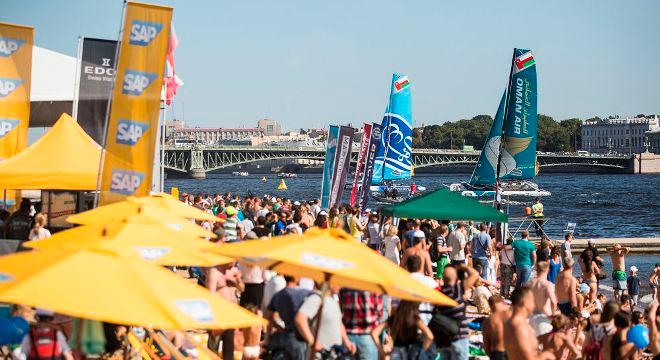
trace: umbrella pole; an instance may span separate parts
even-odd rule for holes
[[[324,301],[326,296],[329,292],[329,286],[330,274],[326,273],[324,282],[321,286],[321,303],[318,312],[317,319],[314,331],[313,341],[311,347],[308,352],[309,354],[308,360],[313,360],[316,353],[315,344],[318,338],[321,323],[322,319],[322,313],[324,305]]]

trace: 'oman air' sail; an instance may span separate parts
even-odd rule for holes
[[[374,168],[374,175],[372,179],[372,183],[378,183],[382,180],[390,180],[407,179],[411,177],[412,161],[412,122],[411,99],[411,86],[408,77],[404,75],[394,74],[392,80],[390,94],[390,99],[386,113],[383,120],[383,125],[384,129]]]
[[[538,117],[537,112],[537,78],[535,60],[531,50],[523,49],[514,49],[510,82],[505,123],[505,139],[502,152],[502,159],[500,176],[502,180],[525,179],[533,179],[536,174],[536,150]],[[510,156],[513,160],[509,165],[505,160],[505,155]]]

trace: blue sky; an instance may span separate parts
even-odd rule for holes
[[[531,48],[536,55],[539,80],[539,110],[558,119],[616,114],[660,113],[660,44],[657,17],[660,12],[660,1],[583,0],[521,1],[420,1],[315,1],[303,0],[251,1],[171,0],[159,2],[174,6],[174,23],[180,42],[176,55],[177,71],[186,84],[181,88],[171,114],[181,118],[185,107],[185,119],[188,124],[200,126],[253,126],[259,118],[268,117],[279,121],[288,129],[326,126],[331,123],[379,121],[386,104],[392,71],[408,74],[413,85],[413,116],[417,126],[494,113],[507,80],[512,49],[516,47]],[[0,20],[36,26],[36,45],[75,56],[78,35],[116,39],[121,15],[122,0],[73,0],[69,1],[3,0]]]

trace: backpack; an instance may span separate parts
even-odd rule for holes
[[[430,257],[431,261],[435,263],[436,262],[440,260],[441,255],[438,251],[437,247],[437,238],[436,241],[435,242],[431,244],[429,252]],[[437,237],[438,238],[442,237],[441,235]]]
[[[313,291],[309,293],[301,303],[300,306],[296,311],[298,313],[299,309],[305,302],[309,297],[314,296],[316,296],[321,297],[323,296],[317,292]],[[306,342],[306,340],[298,330],[298,329],[297,325],[294,329],[294,334],[296,339],[303,342]],[[315,332],[315,328],[313,324],[313,323],[318,316],[319,314],[317,311],[317,314],[311,318],[308,319],[308,323],[311,330],[313,334]],[[323,304],[319,309],[321,312]],[[325,299],[321,298],[322,303]]]
[[[62,350],[58,342],[57,335],[57,330],[51,327],[38,327],[30,330],[29,334],[31,342],[31,348],[27,359],[34,360],[59,360],[63,359]]]
[[[351,221],[352,217],[353,216],[347,215],[343,218],[343,230],[349,234],[351,234],[350,224],[349,221]]]

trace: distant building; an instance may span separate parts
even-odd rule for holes
[[[166,138],[170,138],[174,136],[175,129],[176,130],[185,128],[185,124],[182,120],[174,119],[173,120],[169,120],[165,121],[165,133]]]
[[[656,114],[652,116],[636,118],[618,118],[584,121],[581,127],[582,142],[581,146],[582,150],[586,150],[592,153],[640,153],[645,151],[646,132],[660,130],[659,118]]]
[[[174,129],[174,138],[181,139],[194,139],[199,141],[204,144],[220,144],[230,142],[232,141],[245,140],[249,141],[253,137],[259,137],[264,134],[264,130],[258,127],[254,128],[186,128]]]
[[[647,132],[646,131],[646,135],[648,146],[648,151],[656,154],[660,154],[660,129],[654,129],[656,130],[651,130]]]
[[[282,132],[281,125],[274,120],[268,119],[262,119],[258,121],[258,128],[262,129],[264,133],[264,135],[269,136],[278,136],[282,134]]]

